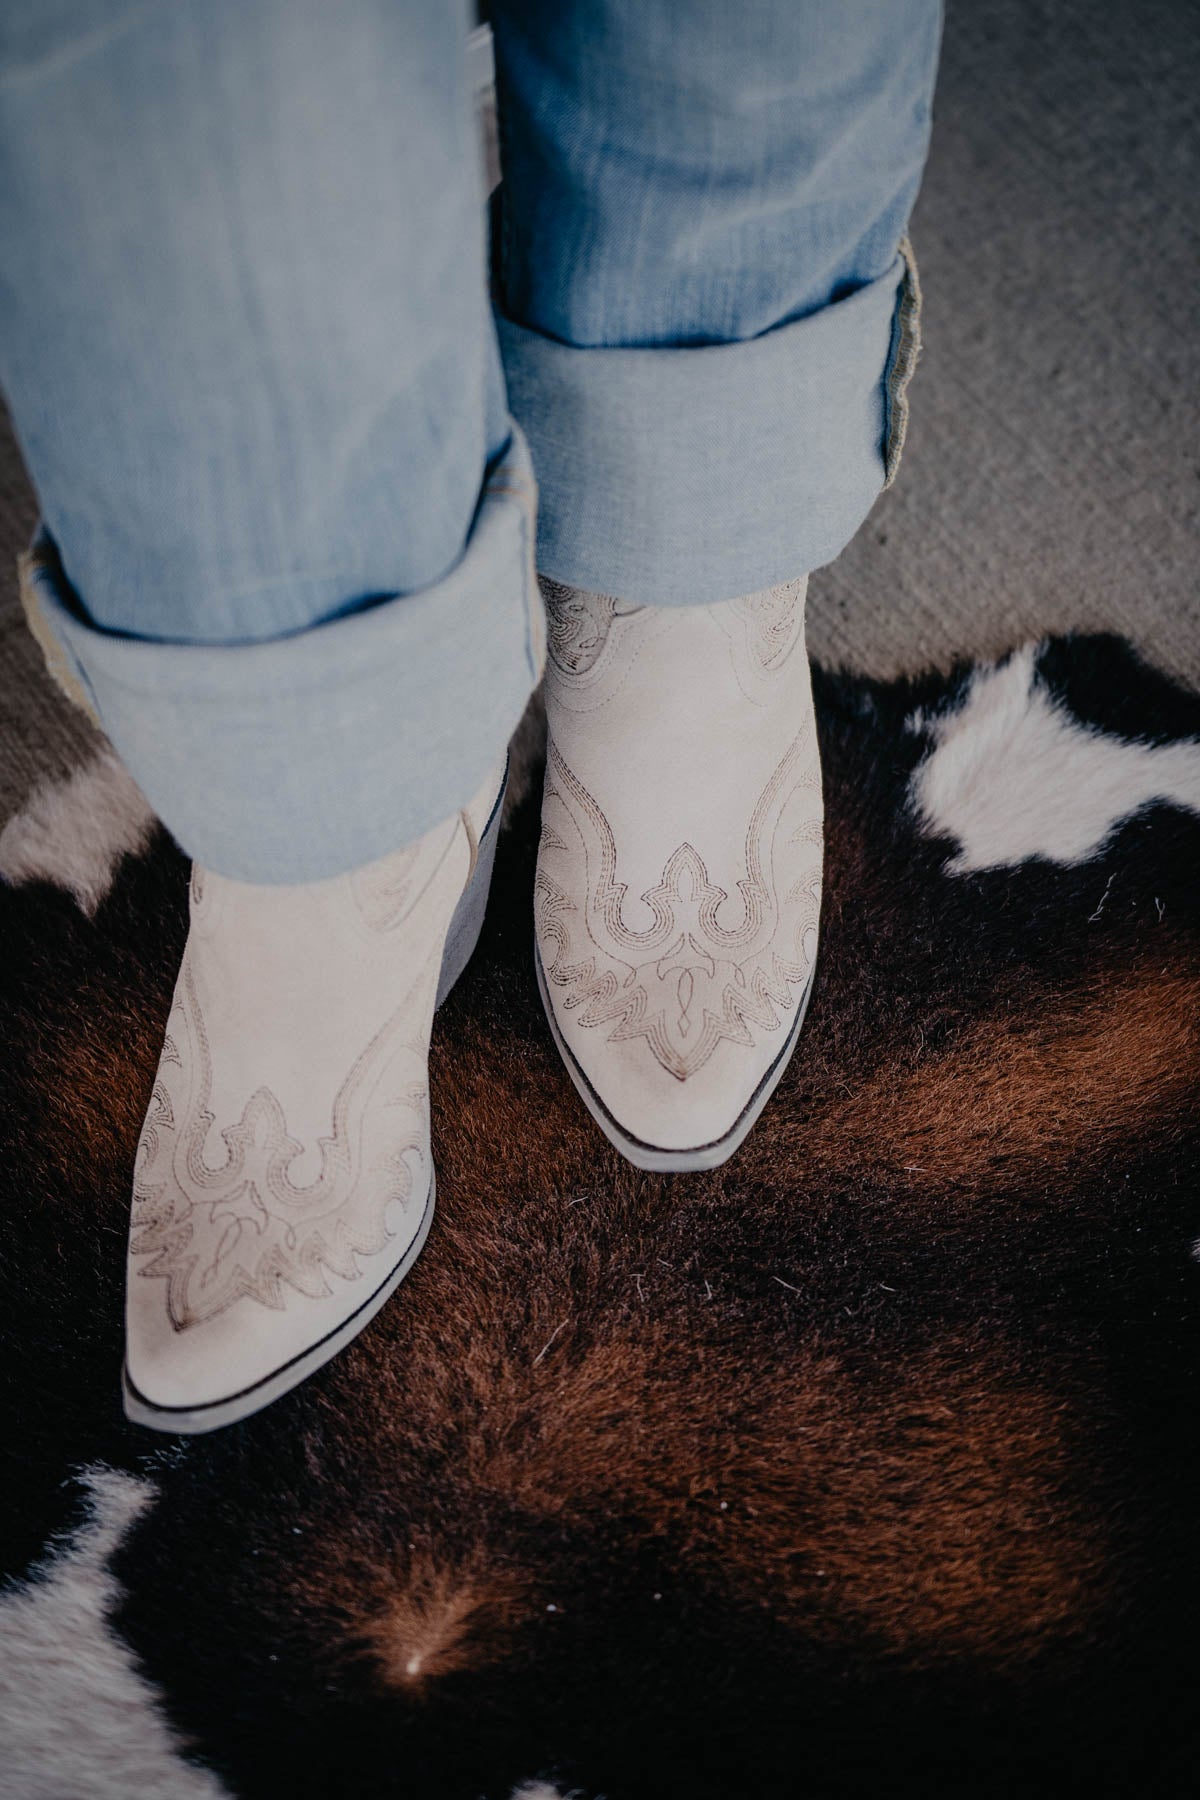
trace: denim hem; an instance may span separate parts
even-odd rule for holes
[[[749,341],[692,348],[575,348],[518,325],[495,308],[511,410],[529,439],[539,482],[538,567],[550,579],[640,603],[709,603],[760,590],[831,562],[858,529],[893,468],[903,430],[902,383],[889,413],[888,382],[898,365],[898,320],[910,295],[907,254],[899,253],[884,276],[820,311]]]
[[[189,855],[233,880],[292,884],[326,878],[370,861],[419,836],[467,802],[499,759],[541,673],[545,651],[544,615],[534,573],[536,493],[527,445],[515,428],[510,448],[488,474],[465,552],[450,573],[429,588],[386,600],[286,638],[245,645],[199,645],[152,641],[99,630],[83,616],[65,583],[52,539],[42,530],[25,565],[25,603],[52,674],[69,697],[93,712],[149,801]]]

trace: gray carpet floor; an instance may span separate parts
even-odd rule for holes
[[[1200,8],[1176,0],[950,0],[930,165],[913,224],[926,299],[923,358],[912,389],[913,415],[902,471],[847,552],[813,581],[809,638],[816,658],[882,676],[1001,651],[1026,638],[1073,628],[1122,632],[1169,673],[1200,687],[1200,597],[1198,585],[1200,334],[1195,326],[1200,260]],[[0,820],[16,808],[40,775],[68,772],[93,740],[91,730],[52,690],[19,612],[14,565],[37,510],[7,430],[0,435]]]

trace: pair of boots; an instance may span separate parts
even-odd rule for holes
[[[420,1254],[434,1208],[427,1065],[433,1014],[469,959],[482,922],[505,789],[498,765],[463,811],[389,857],[334,879],[292,888],[246,885],[194,868],[189,935],[136,1161],[128,1275],[125,1405],[131,1419],[167,1431],[200,1432],[241,1419],[288,1391],[350,1341],[384,1303]],[[641,607],[548,583],[547,762],[535,895],[535,965],[550,1027],[578,1092],[605,1134],[638,1167],[658,1171],[714,1168],[743,1141],[787,1065],[808,1001],[816,954],[822,863],[822,789],[804,633],[805,579],[735,601],[692,608]]]

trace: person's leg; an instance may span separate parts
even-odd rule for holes
[[[549,758],[537,901],[539,964],[548,1013],[572,1077],[602,1126],[631,1159],[653,1168],[705,1167],[736,1149],[786,1065],[809,995],[815,960],[821,872],[821,782],[802,629],[806,574],[841,552],[894,467],[904,429],[904,388],[916,343],[916,282],[902,239],[925,157],[940,21],[938,0],[757,0],[745,7],[704,0],[683,9],[652,0],[577,0],[567,6],[500,2],[495,15],[503,174],[495,282],[510,404],[531,442],[541,495],[538,554],[550,604]]]
[[[939,0],[752,0],[742,7],[702,0],[681,8],[656,0],[502,0],[494,13],[504,175],[498,267],[501,339],[511,407],[530,440],[539,479],[539,570],[558,582],[655,604],[711,602],[760,589],[831,561],[854,533],[880,488],[898,424],[886,388],[898,341],[904,264],[898,253],[926,155],[940,22]]]
[[[421,1247],[434,1201],[426,1062],[434,1005],[471,950],[495,839],[505,742],[539,673],[543,619],[532,576],[533,488],[527,453],[507,417],[487,300],[477,138],[464,64],[465,9],[436,0],[202,0],[165,6],[30,2],[6,9],[0,80],[3,379],[44,512],[34,602],[145,793],[195,860],[189,936],[136,1161],[128,1279],[126,1405],[131,1417],[166,1430],[206,1430],[266,1405],[348,1342],[389,1295]]]
[[[117,748],[182,846],[223,875],[262,882],[312,880],[364,862],[418,835],[472,795],[520,714],[540,665],[540,609],[527,577],[533,493],[523,446],[512,437],[485,288],[485,230],[474,110],[464,71],[466,0],[195,0],[178,6],[15,0],[0,38],[0,242],[0,374],[55,552],[40,564],[45,608]]]

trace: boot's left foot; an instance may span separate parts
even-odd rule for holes
[[[191,893],[191,926],[136,1164],[128,1265],[124,1404],[131,1420],[168,1432],[204,1432],[243,1418],[282,1396],[348,1344],[382,1306],[414,1263],[429,1228],[436,1194],[430,1140],[427,1057],[434,1012],[470,956],[483,918],[503,790],[497,773],[462,811],[389,857],[328,881],[279,888],[237,883],[195,868]]]
[[[548,1019],[572,1080],[602,1129],[633,1164],[651,1170],[702,1169],[722,1164],[742,1142],[787,1067],[807,1004],[816,958],[823,852],[820,766],[804,633],[805,579],[740,599],[702,607],[640,607],[544,581],[551,634],[545,685],[548,752],[535,900],[537,970]]]

